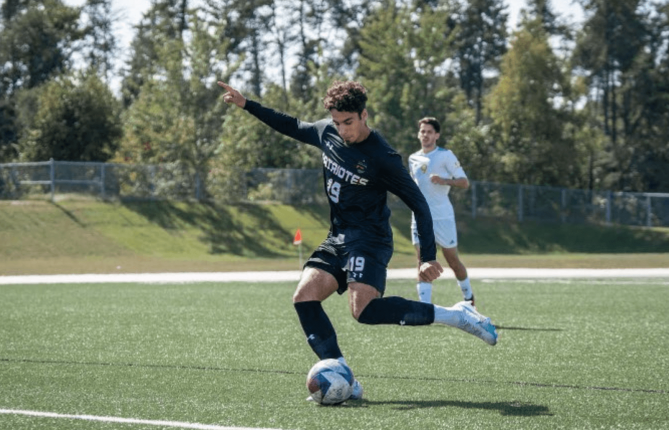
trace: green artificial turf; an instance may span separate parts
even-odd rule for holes
[[[235,426],[293,429],[556,429],[669,429],[669,279],[628,279],[624,280],[507,280],[474,282],[478,308],[500,327],[500,342],[495,348],[457,329],[442,327],[361,326],[350,317],[345,297],[334,296],[324,304],[338,332],[340,345],[365,391],[365,399],[339,407],[320,407],[306,401],[305,375],[316,360],[305,341],[291,303],[293,283],[0,285],[0,409],[23,410]],[[106,423],[0,413],[0,429],[157,429],[150,425]],[[453,281],[437,282],[434,297],[440,304],[458,301],[459,290]],[[391,281],[386,294],[413,298],[415,291],[411,281]]]

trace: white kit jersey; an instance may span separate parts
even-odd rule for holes
[[[444,179],[449,179],[466,178],[466,175],[457,158],[452,151],[438,147],[425,155],[422,150],[413,153],[409,158],[409,171],[412,177],[417,184],[424,195],[430,208],[433,220],[446,219],[454,219],[454,213],[453,208],[448,196],[451,187],[447,185],[441,185],[432,183],[430,179],[431,175],[437,175]]]

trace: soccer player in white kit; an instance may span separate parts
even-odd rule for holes
[[[411,176],[417,184],[427,200],[432,216],[436,243],[442,248],[442,252],[448,264],[454,273],[463,295],[464,300],[474,305],[474,297],[466,268],[459,258],[457,247],[457,234],[455,217],[453,208],[448,196],[452,186],[465,189],[470,186],[467,177],[455,154],[450,150],[438,147],[436,143],[440,135],[440,124],[434,117],[427,117],[419,120],[418,138],[421,143],[421,150],[414,153],[409,157],[409,171]],[[432,283],[422,281],[418,277],[417,290],[420,301],[431,303],[432,289]],[[416,248],[419,263],[420,265],[420,239],[415,220],[412,213],[411,229],[412,233],[412,242]]]

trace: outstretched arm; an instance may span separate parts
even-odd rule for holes
[[[239,108],[244,108],[246,104],[246,98],[238,91],[222,81],[218,81],[217,83],[220,87],[224,88],[227,92],[223,95],[223,99],[225,103],[232,104],[236,104]]]
[[[298,119],[284,113],[263,106],[259,103],[252,100],[247,100],[241,93],[224,82],[218,81],[217,84],[227,91],[223,96],[224,102],[237,105],[256,117],[263,122],[275,130],[281,133],[297,140],[320,148],[320,143],[318,127],[311,123],[303,122]]]

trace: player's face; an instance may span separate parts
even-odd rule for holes
[[[436,147],[436,143],[440,135],[440,134],[435,131],[434,127],[430,124],[422,123],[419,128],[418,137],[421,143],[422,148],[426,150],[431,150]]]
[[[358,143],[366,139],[369,134],[369,130],[366,124],[367,117],[368,115],[366,109],[361,113],[359,114],[355,112],[344,112],[333,109],[330,112],[335,126],[339,134],[347,144]]]

